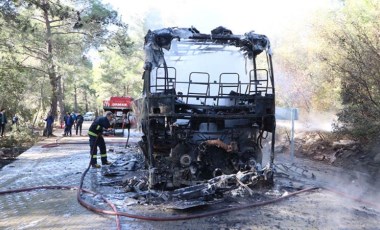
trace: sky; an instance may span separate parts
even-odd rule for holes
[[[232,0],[230,1],[222,0],[138,0],[103,0],[104,3],[109,3],[121,14],[123,19],[128,23],[132,22],[131,18],[140,17],[145,13],[151,11],[159,12],[164,24],[163,27],[189,27],[193,26],[198,29],[201,33],[210,33],[211,30],[219,26],[223,26],[231,30],[235,34],[242,34],[253,30],[257,33],[273,36],[281,33],[281,31],[298,22],[306,21],[314,10],[329,6],[335,0]],[[152,22],[152,27],[154,27],[155,22]],[[150,28],[154,30],[160,28]]]

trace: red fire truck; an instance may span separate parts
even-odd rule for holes
[[[109,111],[110,111],[114,114],[115,122],[113,126],[114,129],[122,129],[124,134],[124,129],[127,129],[136,124],[135,123],[133,117],[131,113],[132,111],[132,106],[133,98],[131,97],[118,97],[114,96],[116,97],[110,97],[110,99],[108,100],[103,100],[103,108],[104,112]]]

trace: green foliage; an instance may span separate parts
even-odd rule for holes
[[[103,24],[101,25],[106,25],[117,22],[118,13],[110,8],[109,6],[105,5],[103,5],[100,1],[96,0],[94,0],[90,6],[85,9],[84,15],[82,19],[86,24],[92,23]]]
[[[6,137],[0,139],[0,146],[3,147],[28,147],[32,146],[35,142],[39,140],[39,136],[33,133],[31,129],[26,126],[19,126],[17,130],[15,126],[12,126],[10,131],[6,132]]]
[[[94,89],[101,95],[101,100],[107,99],[112,96],[131,96],[134,98],[141,96],[142,86],[142,79],[141,79],[143,67],[143,54],[142,45],[144,35],[142,34],[133,39],[128,36],[128,30],[125,28],[119,30],[111,36],[101,53],[100,51],[101,60]]]
[[[125,56],[120,49],[108,50],[101,52],[102,61],[100,67],[101,68],[100,77],[97,82],[97,91],[102,95],[104,99],[108,99],[111,96],[131,96],[136,98],[141,94],[142,86],[141,74],[142,68],[142,62],[138,59],[133,56]]]
[[[276,91],[276,105],[286,107],[296,107],[300,109],[302,114],[306,115],[318,111],[325,112],[336,111],[339,104],[339,79],[330,77],[329,73],[319,59],[318,53],[322,48],[323,51],[330,48],[325,46],[321,48],[320,41],[316,40],[316,36],[313,30],[311,29],[312,21],[299,22],[301,24],[294,24],[292,28],[287,28],[287,34],[282,36],[280,40],[274,41],[274,63]]]
[[[367,140],[380,133],[380,123],[378,119],[380,115],[380,73],[378,69],[380,65],[380,46],[378,33],[380,30],[380,2],[376,0],[357,1],[347,0],[342,10],[333,12],[328,15],[333,22],[320,28],[321,39],[329,49],[325,48],[324,52],[320,53],[322,62],[333,76],[340,79],[341,86],[340,90],[343,108],[338,114],[338,121],[335,125],[335,131],[341,134],[350,135],[358,139]]]
[[[93,47],[97,48],[103,44],[110,43],[117,38],[120,42],[119,46],[126,47],[125,52],[134,44],[129,44],[126,24],[120,22],[117,12],[108,5],[104,5],[101,1],[78,0],[59,1],[21,0],[17,1],[3,0],[0,4],[0,92],[1,99],[0,104],[8,106],[10,114],[16,113],[23,119],[30,121],[35,120],[36,117],[45,116],[47,111],[57,107],[57,100],[67,110],[72,111],[77,105],[81,111],[97,108],[95,95],[101,96],[95,90],[93,78],[93,67],[91,61],[86,57],[86,53]],[[75,97],[79,103],[75,105]]]

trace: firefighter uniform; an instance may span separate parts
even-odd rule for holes
[[[107,161],[107,158],[106,147],[104,139],[102,135],[103,131],[103,129],[107,129],[110,128],[110,121],[114,115],[110,112],[106,112],[106,116],[99,117],[94,120],[90,127],[88,132],[89,138],[90,147],[91,155],[91,163],[92,167],[98,168],[101,166],[97,164],[97,148],[98,146],[100,151],[101,157],[101,161],[103,165],[107,165],[111,164],[111,163]]]

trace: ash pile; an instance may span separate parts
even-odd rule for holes
[[[262,168],[260,164],[251,165],[247,165],[235,173],[227,174],[223,174],[222,169],[215,169],[212,178],[206,180],[186,181],[179,186],[173,186],[173,177],[175,177],[175,173],[179,173],[180,169],[174,169],[173,174],[157,173],[161,170],[147,166],[145,157],[137,146],[133,146],[128,148],[114,148],[110,150],[118,154],[118,159],[110,167],[102,169],[102,175],[112,181],[112,183],[103,183],[103,185],[111,185],[116,186],[125,193],[123,197],[124,205],[145,205],[149,204],[156,205],[160,205],[166,208],[179,209],[184,209],[221,202],[227,198],[251,197],[257,195],[256,189],[267,188],[271,188],[273,184],[273,176],[274,172],[273,168],[268,165]],[[181,183],[174,183],[178,185]]]

